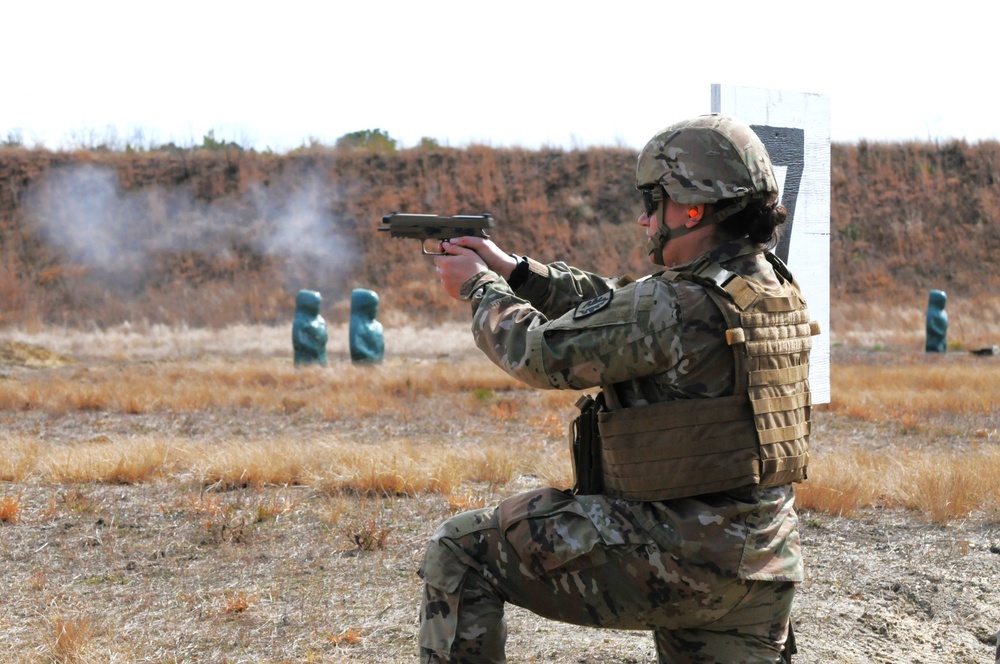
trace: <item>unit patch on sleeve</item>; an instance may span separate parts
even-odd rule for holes
[[[589,316],[607,307],[612,301],[614,291],[609,291],[592,299],[582,302],[575,310],[573,318],[578,319]]]

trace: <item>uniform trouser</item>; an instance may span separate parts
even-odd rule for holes
[[[420,618],[420,661],[472,664],[506,662],[504,605],[507,601],[547,618],[585,626],[653,630],[659,663],[736,663],[779,662],[787,635],[794,583],[744,581],[704,563],[688,564],[679,550],[658,545],[617,503],[599,498],[585,503],[556,490],[540,490],[512,498],[499,506],[460,514],[446,521],[433,536],[420,571],[425,583]]]

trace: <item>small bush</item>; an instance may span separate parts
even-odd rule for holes
[[[21,493],[16,496],[4,496],[0,497],[0,523],[9,524],[17,523],[20,519],[22,509],[21,506]]]

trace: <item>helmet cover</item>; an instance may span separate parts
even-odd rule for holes
[[[765,197],[770,194],[777,194],[778,189],[771,162],[763,143],[748,125],[717,113],[674,123],[656,134],[644,147],[638,158],[636,174],[636,187],[640,189],[660,184],[669,197],[677,203],[694,205],[707,204],[753,195]]]

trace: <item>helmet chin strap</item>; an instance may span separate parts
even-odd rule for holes
[[[661,186],[657,186],[653,192],[654,200],[658,201],[657,209],[659,216],[656,232],[648,238],[645,249],[652,263],[659,266],[664,266],[664,261],[662,253],[663,249],[671,236],[671,232],[665,222],[666,200],[668,200],[664,190]]]
[[[669,240],[678,238],[688,234],[706,226],[716,223],[722,220],[710,218],[706,215],[699,224],[692,227],[683,226],[675,229],[670,229],[666,224],[664,220],[664,214],[661,213],[661,218],[656,232],[649,238],[645,248],[651,259],[654,264],[661,266],[665,265],[662,252]]]
[[[665,224],[662,219],[662,212],[661,215],[661,220],[658,225],[657,231],[653,235],[649,237],[645,247],[652,263],[659,266],[664,266],[665,264],[663,257],[663,249],[670,238],[671,234],[670,230]]]

